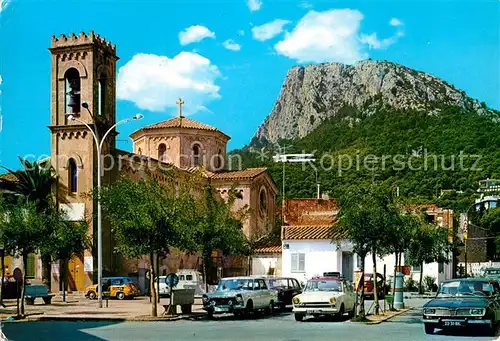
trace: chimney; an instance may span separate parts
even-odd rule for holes
[[[329,196],[328,192],[324,192],[323,194],[322,192],[322,200],[329,200]]]

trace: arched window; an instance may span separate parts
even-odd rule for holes
[[[78,190],[78,171],[76,163],[74,159],[70,159],[68,163],[69,177],[68,176],[69,181],[68,186],[70,192],[75,194]]]
[[[163,161],[165,161],[166,155],[166,145],[163,143],[161,143],[158,148],[158,160]]]
[[[267,212],[267,206],[268,208],[267,201],[267,193],[264,187],[262,187],[259,194],[259,204],[260,214],[263,216],[265,216]]]
[[[106,84],[106,80],[104,75],[101,75],[100,79],[98,81],[98,114],[100,115],[104,115],[105,113]]]
[[[220,170],[221,169],[223,160],[222,151],[220,148],[218,151],[218,154],[216,155],[215,166],[216,170]]]
[[[65,113],[76,113],[80,112],[80,104],[81,100],[80,89],[80,76],[78,71],[74,68],[69,68],[65,73]]]
[[[198,166],[201,165],[201,149],[199,145],[198,144],[194,144],[192,148],[193,158],[193,164],[194,166]]]

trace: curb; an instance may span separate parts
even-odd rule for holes
[[[29,316],[24,319],[18,320],[2,320],[3,323],[22,323],[31,322],[54,321],[77,322],[143,322],[165,322],[176,321],[184,319],[189,319],[190,316],[180,316],[164,317],[151,317],[147,316],[135,317],[103,317],[81,316],[32,316],[34,317]]]
[[[398,311],[394,314],[378,321],[366,322],[363,324],[370,325],[374,325],[379,324],[383,322],[387,321],[393,318],[394,317],[401,315],[411,310],[411,308],[406,308]]]

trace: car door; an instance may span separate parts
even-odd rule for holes
[[[343,295],[342,295],[344,298],[344,306],[346,310],[351,310],[354,304],[354,298],[351,286],[345,281],[343,281],[342,284]]]
[[[266,284],[265,283],[262,279],[258,279],[254,281],[254,284],[255,296],[258,302],[258,306],[256,307],[261,308],[266,306],[268,305],[264,303],[265,301],[265,292],[267,288]]]

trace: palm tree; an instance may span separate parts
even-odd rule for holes
[[[23,170],[14,171],[1,166],[0,167],[8,171],[9,176],[0,178],[0,189],[16,196],[20,196],[25,198],[27,202],[35,204],[37,211],[41,213],[51,208],[52,200],[52,189],[57,180],[54,169],[48,160],[44,160],[39,162],[31,162],[21,157],[18,157],[23,167]]]
[[[31,162],[19,156],[23,169],[14,171],[5,167],[0,166],[8,172],[6,176],[0,177],[0,192],[4,192],[5,201],[13,202],[18,201],[20,197],[25,199],[27,203],[33,203],[38,213],[47,213],[54,208],[52,194],[52,190],[57,181],[57,177],[54,169],[51,165],[49,160],[36,161]],[[50,267],[50,255],[42,255],[42,267],[43,277],[48,281],[49,289],[51,280]],[[47,235],[51,232],[47,230]],[[3,266],[3,254],[2,256],[2,264]],[[2,266],[2,275],[4,270]],[[0,303],[1,301],[1,293],[0,295]]]

